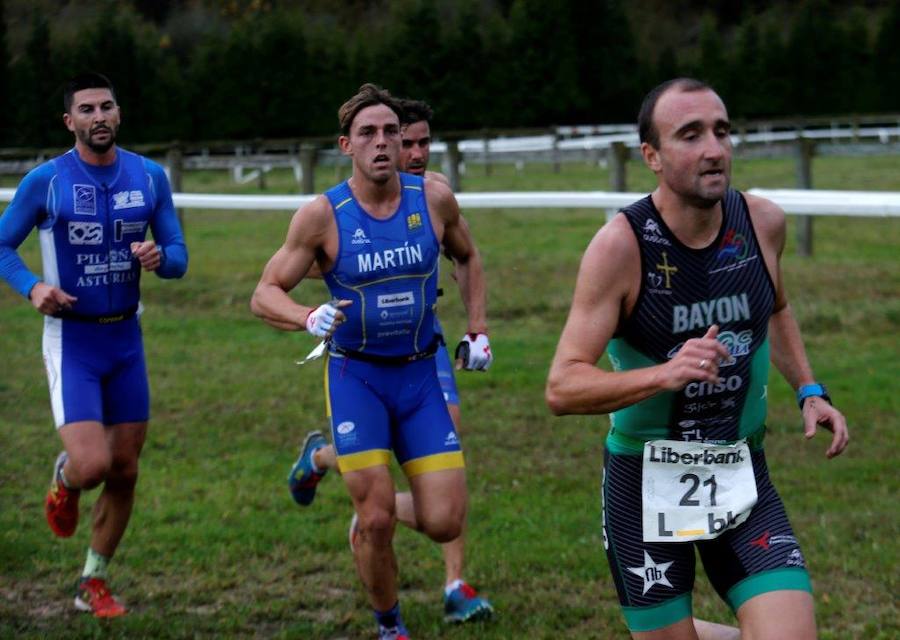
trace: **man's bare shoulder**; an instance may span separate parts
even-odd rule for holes
[[[585,255],[587,257],[589,253],[592,259],[600,261],[605,264],[624,266],[630,262],[639,259],[639,248],[636,237],[627,219],[624,214],[619,213],[599,229],[589,245]]]
[[[425,176],[426,180],[430,180],[442,183],[448,187],[451,187],[450,182],[448,178],[443,173],[428,170],[430,171],[426,171]]]
[[[758,235],[768,240],[780,238],[784,234],[786,223],[786,216],[784,211],[779,205],[768,199],[748,193],[744,193],[751,219]]]
[[[289,242],[292,238],[296,241],[324,236],[334,225],[331,204],[325,195],[320,195],[311,201],[301,206],[294,214],[290,223]]]
[[[458,205],[452,191],[448,185],[436,180],[427,180],[425,188],[426,198],[429,208],[444,217],[444,213],[454,213],[458,216]]]

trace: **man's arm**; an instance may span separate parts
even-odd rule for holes
[[[777,205],[763,198],[746,195],[749,208],[775,288],[775,307],[769,322],[769,335],[771,347],[771,358],[776,367],[796,392],[802,385],[815,383],[815,379],[804,346],[799,326],[788,302],[781,270],[781,257],[785,246],[786,228],[785,214]],[[804,435],[808,440],[816,434],[817,425],[821,425],[833,432],[832,441],[826,453],[829,458],[839,455],[848,444],[849,436],[845,417],[821,397],[810,397],[805,400],[802,408],[804,425]]]
[[[48,194],[54,171],[49,162],[32,171],[24,178],[17,189],[12,201],[0,219],[0,277],[4,278],[12,288],[28,299],[36,310],[45,315],[52,315],[71,307],[78,299],[57,287],[43,282],[38,276],[30,271],[16,251],[34,227],[43,223],[47,213],[45,207],[49,198]]]
[[[480,254],[473,240],[467,223],[460,213],[457,201],[448,187],[438,182],[428,185],[426,191],[429,209],[443,227],[442,242],[448,257],[454,261],[456,278],[468,318],[468,334],[487,334],[486,305],[486,283]]]
[[[297,211],[292,218],[285,241],[268,262],[251,299],[251,311],[270,325],[283,330],[296,331],[307,329],[307,319],[316,308],[295,303],[288,294],[307,275],[314,263],[318,252],[323,251],[332,221],[328,201],[321,196]],[[343,314],[338,311],[339,317],[343,319]]]
[[[173,202],[171,190],[168,180],[161,166],[144,158],[144,165],[151,177],[156,199],[156,209],[150,224],[153,240],[132,243],[131,248],[133,256],[139,261],[144,270],[153,271],[161,278],[180,278],[186,273],[188,265],[188,254],[182,231]]]
[[[583,256],[577,278],[571,309],[550,368],[545,394],[548,405],[555,415],[609,413],[641,401],[663,391],[681,389],[691,381],[704,380],[716,384],[718,376],[718,359],[728,357],[727,349],[715,339],[717,329],[714,325],[703,338],[688,340],[676,356],[664,364],[621,372],[608,372],[596,366],[629,306],[634,304],[640,285],[640,257],[637,242],[624,215],[619,214],[596,234]]]

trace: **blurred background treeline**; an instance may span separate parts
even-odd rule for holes
[[[734,119],[900,112],[900,1],[629,0],[326,0],[0,0],[0,101],[6,108],[0,123],[0,147],[68,145],[71,136],[60,126],[62,81],[84,68],[103,71],[115,82],[125,121],[121,136],[124,143],[266,138],[333,135],[337,130],[336,109],[364,81],[373,81],[400,95],[424,98],[438,109],[438,130],[469,130],[634,121],[641,96],[657,82],[677,75],[692,75],[710,81],[724,97]]]

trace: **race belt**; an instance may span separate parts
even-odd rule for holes
[[[54,317],[66,320],[74,320],[80,322],[103,324],[114,323],[129,319],[135,316],[140,305],[135,305],[117,314],[101,315],[87,315],[65,310],[52,315]]]
[[[642,478],[642,509],[643,541],[648,542],[680,542],[714,538],[745,521],[757,501],[757,489],[749,447],[746,440],[724,445],[670,440],[654,440],[645,443],[643,451]]]

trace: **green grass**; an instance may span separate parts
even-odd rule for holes
[[[305,431],[324,424],[320,365],[294,365],[314,343],[307,335],[274,331],[250,315],[247,302],[266,260],[283,239],[288,213],[188,211],[186,226],[191,255],[190,272],[181,282],[144,278],[144,323],[153,412],[132,522],[112,566],[113,585],[133,610],[126,618],[104,624],[71,611],[71,589],[84,560],[88,537],[87,515],[96,492],[82,496],[83,522],[73,539],[55,540],[43,520],[43,496],[59,441],[52,426],[40,353],[41,320],[28,304],[3,286],[0,293],[0,637],[51,638],[369,638],[372,620],[345,541],[351,506],[339,477],[325,478],[312,508],[295,508],[284,481]],[[399,529],[397,543],[404,615],[416,638],[615,638],[627,636],[601,545],[599,487],[606,417],[553,418],[542,401],[546,372],[567,310],[581,252],[605,216],[594,210],[474,210],[465,212],[482,251],[489,279],[491,339],[497,361],[488,374],[459,375],[471,503],[466,575],[494,603],[498,617],[490,624],[448,629],[441,621],[440,586],[443,573],[439,549],[415,533]],[[900,400],[897,336],[900,329],[900,220],[823,218],[816,220],[816,253],[810,260],[796,257],[790,239],[784,265],[787,283],[816,371],[850,421],[852,442],[844,456],[827,462],[825,437],[805,443],[790,388],[774,374],[770,388],[768,462],[811,566],[821,638],[892,638],[898,635],[896,477]],[[466,175],[466,189],[605,189],[609,178],[597,167],[579,163],[554,174],[545,166],[495,166],[489,178],[476,166]],[[817,158],[815,170],[818,187],[900,189],[898,158]],[[793,160],[737,160],[734,179],[738,186],[793,186]],[[696,614],[725,623],[733,619],[698,571]],[[461,335],[465,322],[458,296],[443,297],[441,315],[449,336]],[[223,175],[187,174],[191,191],[234,191]],[[652,179],[634,163],[628,169],[631,190],[649,189]],[[325,299],[321,283],[302,284],[295,295],[310,300]],[[33,235],[21,250],[30,265],[40,265]],[[293,180],[270,178],[270,192],[289,192]]]

